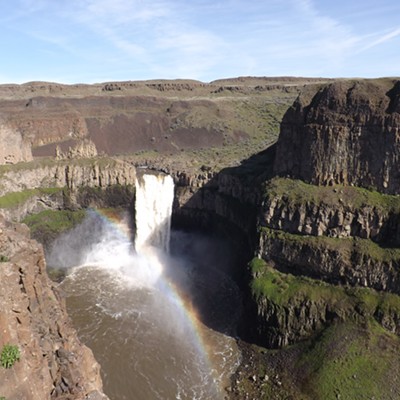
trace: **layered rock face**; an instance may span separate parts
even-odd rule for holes
[[[306,89],[284,116],[276,149],[273,171],[274,178],[267,181],[263,187],[258,218],[259,232],[258,256],[279,274],[265,284],[266,269],[252,273],[252,282],[264,282],[262,294],[258,293],[255,309],[256,323],[259,327],[258,336],[262,343],[273,347],[287,345],[324,328],[334,320],[355,319],[365,321],[372,317],[392,332],[400,332],[398,299],[400,279],[399,198],[400,137],[398,131],[400,124],[399,96],[400,84],[391,80],[339,81],[328,85],[315,92]],[[355,289],[352,294],[331,297],[342,285]],[[392,292],[390,305],[368,307],[372,304],[383,304],[388,292]],[[304,284],[304,275],[313,282]]]
[[[259,216],[260,232],[260,254],[265,258],[274,260],[280,265],[293,273],[311,276],[333,283],[343,283],[364,286],[399,293],[399,279],[400,253],[396,248],[400,246],[399,235],[399,224],[400,200],[398,196],[386,195],[351,186],[321,187],[307,184],[300,181],[280,178],[271,180],[265,188],[265,195]]]
[[[108,207],[109,206],[128,205],[133,197],[132,189],[135,183],[136,169],[129,163],[115,159],[105,158],[98,159],[87,159],[71,161],[64,161],[27,165],[18,169],[11,169],[3,173],[1,182],[0,195],[11,196],[25,195],[25,199],[18,201],[18,197],[9,207],[2,209],[2,213],[10,220],[22,220],[26,215],[39,212],[48,209],[59,209],[83,206],[87,207],[94,206]],[[118,201],[116,190],[120,188],[119,195],[123,197]],[[132,188],[128,192],[131,199],[125,197],[128,188]]]
[[[17,346],[20,352],[20,359],[12,367],[7,369],[0,367],[0,395],[12,400],[77,399],[108,399],[102,392],[102,385],[98,365],[89,349],[80,342],[66,313],[65,303],[54,285],[47,276],[43,251],[41,245],[29,238],[29,231],[25,225],[7,223],[4,219],[0,217],[0,254],[1,258],[0,269],[0,322],[1,328],[0,351],[6,343]]]
[[[385,193],[395,194],[400,192],[400,177],[398,173],[400,165],[400,82],[384,79],[372,81],[338,81],[320,89],[316,94],[306,90],[286,113],[281,124],[281,130],[277,146],[277,156],[274,169],[278,175],[295,177],[317,185],[348,184],[365,187],[373,187]]]
[[[63,85],[41,82],[18,85],[0,85],[0,112],[2,116],[0,127],[0,139],[8,144],[6,153],[0,152],[0,164],[13,163],[29,160],[32,156],[41,157],[75,158],[92,156],[96,154],[113,156],[124,154],[155,152],[169,156],[187,150],[198,150],[206,148],[221,148],[225,146],[249,141],[253,135],[262,137],[267,129],[274,140],[277,133],[278,117],[297,96],[300,87],[322,81],[317,79],[285,78],[248,78],[239,80],[229,80],[207,83],[192,81],[181,81],[114,82],[92,85]],[[244,99],[247,107],[240,107]]]
[[[67,188],[73,191],[79,187],[95,187],[104,188],[111,185],[129,185],[134,183],[136,172],[135,168],[128,163],[116,159],[104,158],[103,159],[93,160],[88,159],[74,162],[51,162],[47,164],[30,165],[28,164],[18,169],[11,169],[3,173],[2,178],[2,183],[0,191],[0,196],[9,193],[38,188]]]

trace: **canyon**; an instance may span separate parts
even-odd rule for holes
[[[396,399],[400,393],[396,375],[400,367],[395,355],[400,347],[399,247],[399,163],[400,87],[397,79],[357,80],[335,80],[288,78],[239,78],[206,83],[192,81],[168,81],[128,82],[70,86],[47,83],[0,86],[1,134],[5,144],[0,157],[0,210],[6,220],[27,221],[30,216],[53,210],[73,211],[93,207],[132,207],[137,174],[144,170],[171,175],[175,183],[172,225],[176,228],[211,232],[228,239],[232,247],[241,249],[231,274],[242,292],[243,309],[238,328],[238,342],[244,356],[225,395],[232,399],[254,398],[299,399],[375,398]],[[24,356],[37,348],[16,335],[22,328],[34,333],[45,322],[49,330],[41,350],[49,365],[57,365],[60,346],[81,346],[86,361],[75,363],[70,372],[52,366],[50,382],[42,385],[49,398],[62,398],[66,389],[74,399],[84,395],[102,396],[97,366],[89,350],[81,345],[65,316],[65,321],[72,344],[65,343],[54,333],[54,320],[45,314],[53,307],[64,316],[66,311],[53,284],[46,277],[43,249],[29,238],[25,226],[4,220],[2,224],[15,233],[5,233],[1,251],[7,261],[1,270],[2,293],[21,293],[25,303],[34,295],[41,306],[39,315],[33,315],[34,309],[21,306],[21,319],[9,302],[1,314],[7,334],[1,337],[0,345],[12,338],[20,344]],[[7,278],[19,282],[16,275],[29,276],[30,289],[2,290]],[[14,369],[19,376],[1,370],[17,382],[40,367],[23,370],[30,363],[19,361]],[[14,243],[26,246],[35,255],[19,267],[18,254],[23,253]],[[51,306],[37,297],[39,276],[46,295],[55,305]],[[89,384],[75,393],[71,388],[83,380]],[[15,397],[0,386],[7,398]],[[45,245],[50,241],[38,234]],[[49,342],[57,351],[48,351]]]

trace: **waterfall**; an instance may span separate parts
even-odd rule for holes
[[[174,195],[174,185],[172,177],[168,175],[145,174],[136,179],[135,223],[136,221],[135,249],[139,254],[146,246],[153,246],[169,253],[170,230],[172,207]]]

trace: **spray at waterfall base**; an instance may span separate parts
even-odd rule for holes
[[[99,292],[115,296],[115,284],[129,297],[129,291],[133,292],[142,291],[145,301],[151,303],[152,318],[157,320],[161,335],[169,337],[179,348],[186,348],[187,354],[184,358],[196,360],[200,384],[193,384],[190,393],[179,382],[175,397],[184,399],[195,398],[202,399],[211,398],[223,398],[221,386],[227,385],[228,378],[237,366],[239,359],[232,349],[232,339],[216,351],[216,335],[200,322],[191,295],[194,275],[193,270],[187,261],[167,254],[163,249],[169,249],[170,231],[170,220],[173,196],[173,183],[171,177],[150,175],[139,178],[137,185],[136,212],[136,235],[137,253],[133,247],[127,220],[111,220],[110,215],[92,211],[88,217],[96,221],[97,228],[90,231],[99,232],[98,242],[91,243],[81,260],[81,267],[76,269],[71,278],[82,268],[88,269],[95,268],[109,275],[109,282],[113,282],[113,288],[102,287]],[[137,301],[131,304],[127,301],[122,300],[124,311],[114,309],[112,304],[100,298],[96,300],[97,307],[114,318],[123,320],[128,314],[140,316],[144,311],[137,308]],[[148,242],[161,247],[156,248]],[[217,368],[223,364],[224,368]]]

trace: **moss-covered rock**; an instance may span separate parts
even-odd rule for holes
[[[398,377],[400,370],[400,359],[398,355],[400,348],[400,338],[381,327],[375,320],[366,318],[363,322],[357,322],[351,319],[344,321],[336,321],[308,339],[279,350],[271,350],[239,342],[244,359],[241,365],[232,378],[232,383],[230,399],[237,400],[244,398],[266,400],[290,400],[385,399],[398,399],[400,395],[400,384]]]
[[[317,236],[340,237],[357,237],[371,239],[378,243],[393,246],[400,245],[400,196],[382,194],[376,191],[357,187],[336,185],[332,187],[324,187],[308,184],[303,181],[285,178],[274,178],[266,183],[263,190],[263,203],[259,218],[260,225],[275,229],[283,230],[289,233]]]
[[[85,210],[81,209],[76,211],[68,210],[47,210],[40,213],[28,216],[22,221],[30,227],[31,235],[32,237],[42,243],[46,247],[62,233],[73,228],[73,227],[82,222],[86,214]]]
[[[252,276],[251,287],[252,294],[257,307],[257,334],[263,344],[269,347],[283,347],[309,337],[335,321],[345,321],[350,320],[360,323],[373,319],[392,332],[400,335],[400,297],[394,294],[385,293],[366,288],[331,285],[321,281],[305,277],[281,273],[261,259],[254,259],[250,264]]]
[[[259,253],[262,258],[273,261],[281,269],[285,269],[297,275],[305,275],[332,283],[366,287],[398,293],[400,292],[400,248],[383,248],[369,239],[351,238],[332,238],[324,236],[299,235],[262,227],[260,234],[260,249]]]

